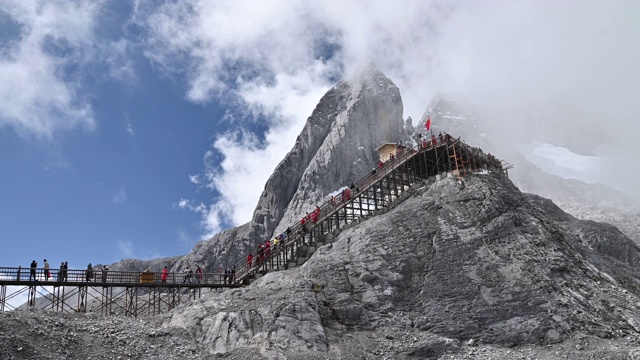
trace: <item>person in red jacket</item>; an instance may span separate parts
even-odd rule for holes
[[[437,146],[437,140],[435,135],[432,135],[431,139],[432,141],[432,145],[433,147]]]
[[[247,265],[250,269],[252,265],[253,256],[251,252],[249,252],[249,254],[247,256]]]
[[[265,244],[264,245],[265,249],[265,253],[267,261],[269,261],[271,253],[271,243],[269,240],[265,240]]]
[[[162,271],[161,279],[161,283],[166,283],[168,276],[168,270],[166,265]]]

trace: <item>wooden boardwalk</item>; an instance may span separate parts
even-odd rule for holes
[[[220,273],[187,274],[183,273],[168,273],[164,282],[161,273],[122,271],[101,271],[100,269],[92,271],[72,269],[65,270],[49,269],[50,277],[45,277],[45,269],[39,268],[31,270],[30,268],[17,268],[1,267],[0,272],[0,311],[15,310],[14,300],[26,300],[25,306],[39,309],[66,312],[98,312],[103,315],[111,315],[118,314],[127,316],[154,315],[170,310],[181,304],[200,297],[203,289],[211,290],[238,287],[233,276]]]

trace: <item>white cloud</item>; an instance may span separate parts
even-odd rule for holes
[[[177,235],[179,243],[184,247],[189,249],[192,248],[197,241],[199,239],[195,239],[182,229],[177,230]]]
[[[81,61],[77,56],[83,57],[81,49],[89,45],[93,39],[92,26],[98,7],[92,3],[20,1],[4,1],[1,8],[13,21],[20,34],[8,47],[0,60],[0,96],[3,100],[0,104],[0,126],[9,126],[21,134],[50,138],[56,130],[76,128],[92,129],[96,125],[90,104],[77,92],[81,84],[71,79],[65,79],[64,72],[65,66]]]
[[[117,189],[111,200],[113,204],[114,203],[116,204],[120,203],[124,203],[128,198],[127,194],[124,186],[121,186],[121,187]]]
[[[187,199],[180,199],[177,204],[179,208],[188,210],[199,213],[205,214],[207,211],[207,206],[202,203],[195,205],[194,205],[192,201]]]
[[[232,103],[236,100],[243,109],[240,117],[226,114],[224,120],[237,121],[236,118],[264,119],[268,128],[264,142],[259,141],[255,131],[249,126],[220,135],[213,146],[224,158],[219,167],[209,164],[206,175],[209,185],[221,194],[210,208],[204,221],[211,233],[218,232],[225,223],[239,224],[249,219],[266,180],[276,165],[291,147],[295,139],[320,97],[342,73],[372,58],[372,54],[382,50],[390,52],[389,44],[372,41],[370,34],[377,30],[387,37],[392,37],[393,29],[401,28],[404,33],[418,31],[427,23],[417,15],[409,15],[413,11],[422,7],[422,2],[416,1],[402,7],[376,4],[376,11],[363,13],[361,7],[353,3],[333,2],[322,4],[276,1],[252,3],[230,1],[224,2],[191,1],[165,5],[148,16],[145,23],[150,32],[147,55],[162,70],[186,75],[189,86],[187,98],[195,102],[206,102],[218,97],[223,97]],[[410,24],[399,22],[406,14],[411,18]],[[415,24],[422,24],[417,28],[409,29]],[[205,162],[210,161],[211,156],[205,156]]]
[[[157,249],[145,248],[141,248],[131,241],[118,239],[116,242],[117,250],[118,248],[119,256],[113,261],[119,261],[120,259],[124,259],[131,258],[143,260],[162,258],[168,256]]]
[[[135,133],[133,128],[133,124],[128,114],[124,114],[124,121],[125,131],[129,136],[133,136]]]
[[[118,240],[116,243],[119,251],[122,258],[133,258],[134,256],[134,245],[131,241]]]
[[[189,179],[191,183],[196,184],[200,184],[200,175],[189,175]]]
[[[125,40],[113,41],[98,37],[96,33],[104,1],[61,1],[7,0],[0,3],[0,16],[2,31],[6,34],[0,47],[0,91],[0,128],[9,128],[24,137],[34,137],[40,139],[52,139],[56,132],[74,129],[93,130],[97,125],[91,102],[93,95],[89,89],[89,78],[112,79],[127,83],[136,82],[130,55],[130,43]],[[95,68],[102,70],[96,74]]]
[[[238,224],[248,221],[267,177],[288,150],[322,94],[336,79],[348,74],[361,64],[371,60],[399,86],[403,96],[406,116],[419,118],[435,91],[458,92],[490,108],[514,107],[522,112],[544,111],[547,102],[566,103],[593,112],[606,112],[612,116],[607,125],[619,131],[631,125],[631,116],[640,112],[634,96],[640,73],[634,69],[640,60],[640,49],[635,39],[638,29],[639,3],[620,1],[571,1],[560,3],[552,1],[461,1],[404,1],[400,4],[375,1],[339,1],[305,2],[280,0],[256,2],[195,0],[168,3],[158,8],[140,7],[137,18],[148,31],[146,54],[161,71],[182,75],[187,83],[186,97],[193,102],[202,103],[222,99],[239,109],[235,115],[227,113],[221,121],[233,122],[239,128],[217,137],[213,148],[224,157],[219,166],[211,162],[217,156],[205,155],[207,185],[220,192],[203,219],[212,234],[228,223]],[[254,127],[258,118],[268,129],[264,142],[259,143]],[[623,136],[627,138],[640,131],[625,131]]]
[[[127,123],[125,127],[125,131],[131,136],[135,135],[134,134],[134,131],[131,123]]]

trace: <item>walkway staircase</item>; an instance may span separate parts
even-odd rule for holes
[[[291,225],[284,234],[274,236],[279,241],[271,240],[269,250],[263,251],[262,257],[258,251],[252,253],[253,260],[249,263],[246,258],[235,264],[235,283],[246,285],[270,271],[289,269],[303,264],[311,257],[318,247],[334,241],[339,233],[359,222],[373,216],[383,213],[396,206],[411,195],[411,189],[444,175],[462,176],[476,171],[487,170],[507,171],[502,168],[502,163],[493,156],[485,154],[478,148],[473,148],[458,140],[447,143],[442,143],[438,146],[425,148],[399,149],[394,159],[388,161],[380,168],[359,180],[340,196],[319,206],[319,214],[311,219],[305,219],[304,224],[298,223]]]

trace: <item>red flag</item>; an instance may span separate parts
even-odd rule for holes
[[[426,123],[426,128],[429,132],[431,125],[431,121],[430,116],[429,116]]]

